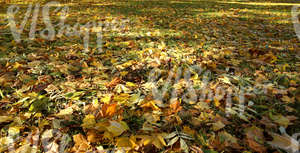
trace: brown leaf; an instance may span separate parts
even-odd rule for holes
[[[247,142],[250,148],[257,152],[261,153],[265,153],[266,152],[266,148],[262,145],[251,139],[247,139]]]
[[[106,87],[109,88],[113,88],[122,81],[121,80],[121,79],[117,77],[115,77],[112,81],[106,84]]]
[[[90,146],[85,137],[81,134],[76,134],[78,135],[74,135],[73,138],[74,143],[75,143],[72,149],[73,152],[87,152],[87,151],[90,147]]]
[[[100,136],[97,132],[96,130],[88,130],[87,134],[87,138],[88,142],[93,143],[98,142],[99,141],[101,137]]]
[[[263,130],[257,127],[253,126],[249,128],[248,128],[245,130],[246,134],[246,141],[251,149],[252,149],[257,152],[262,153],[266,152],[266,148],[263,145],[264,141]]]

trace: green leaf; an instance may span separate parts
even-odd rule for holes
[[[36,112],[44,110],[46,110],[48,106],[49,102],[49,100],[48,102],[49,98],[42,96],[38,98],[39,99],[34,100],[32,104],[30,106],[29,111],[32,112]]]

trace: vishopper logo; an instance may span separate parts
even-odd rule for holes
[[[300,133],[295,133],[291,136],[288,134],[287,133],[285,128],[284,127],[280,127],[279,129],[281,133],[281,135],[273,133],[270,134],[273,136],[273,141],[268,143],[273,146],[273,147],[282,149],[289,153],[299,153],[300,151]]]
[[[62,153],[67,151],[67,150],[71,145],[71,138],[68,134],[64,133],[63,133],[58,129],[48,129],[44,131],[41,131],[37,129],[34,129],[25,136],[20,136],[19,133],[15,134],[16,133],[10,133],[9,131],[9,134],[6,140],[7,151],[11,153],[16,152],[27,152],[36,153],[40,151],[47,152],[57,152]]]
[[[209,107],[205,101],[210,101],[214,102],[216,106],[221,105],[224,101],[225,105],[225,112],[227,116],[234,115],[238,115],[241,119],[246,120],[249,118],[254,117],[250,114],[257,113],[251,108],[254,103],[246,98],[247,96],[251,95],[266,94],[269,84],[260,84],[256,86],[247,85],[243,88],[242,86],[238,87],[233,84],[229,81],[234,79],[230,76],[225,74],[218,76],[213,76],[214,74],[198,65],[194,65],[187,68],[181,67],[173,67],[170,71],[166,71],[158,69],[152,69],[149,74],[148,82],[143,85],[143,89],[151,93],[155,101],[157,106],[162,107],[167,107],[166,104],[175,102],[180,101],[194,105],[200,104],[200,107]],[[213,77],[217,77],[217,80],[212,80]],[[164,77],[166,73],[168,74],[167,77]]]
[[[293,133],[291,140],[292,138],[292,144],[295,144],[295,148],[294,151],[293,149],[294,153],[300,153],[300,133],[295,133],[294,135]]]
[[[50,2],[46,3],[42,8],[40,4],[35,4],[34,9],[32,4],[29,5],[27,9],[24,17],[21,23],[18,25],[15,16],[17,16],[20,9],[17,5],[12,5],[8,8],[7,13],[9,25],[10,29],[15,41],[19,43],[21,42],[21,35],[23,32],[29,18],[32,16],[31,21],[29,33],[29,39],[33,41],[36,37],[36,34],[39,33],[41,38],[47,40],[53,40],[57,37],[59,38],[63,36],[63,35],[71,38],[76,36],[83,39],[84,47],[84,51],[87,52],[89,51],[89,46],[90,34],[95,33],[96,35],[96,42],[98,51],[102,53],[102,32],[111,30],[115,31],[124,29],[125,25],[130,21],[126,19],[113,20],[109,23],[110,22],[99,22],[91,21],[93,22],[88,22],[82,25],[77,22],[76,24],[72,26],[65,23],[68,15],[69,7],[67,6],[62,6],[59,2]],[[42,9],[42,19],[45,26],[44,30],[37,30],[38,20],[40,9]],[[58,24],[54,25],[51,21],[53,20],[49,17],[56,13],[60,15]],[[52,7],[56,8],[50,13],[51,8]]]
[[[292,149],[293,153],[300,153],[300,133],[296,133],[292,135],[291,140],[291,147],[290,147],[291,149],[294,144],[295,148],[296,149]]]
[[[296,5],[292,7],[292,11],[291,12],[292,16],[292,20],[294,27],[295,32],[299,40],[300,40],[300,15],[299,17],[300,13],[300,5]]]

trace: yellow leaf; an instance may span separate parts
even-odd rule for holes
[[[281,115],[273,115],[272,118],[273,121],[286,128],[289,124],[290,123],[289,119]]]
[[[105,94],[103,98],[101,98],[101,102],[106,103],[104,104],[109,104],[111,100],[112,95],[110,94]]]
[[[211,108],[210,107],[207,103],[203,102],[198,102],[197,105],[193,106],[197,109],[203,110],[207,110]]]
[[[166,146],[166,143],[162,135],[158,134],[157,137],[160,141],[163,146]]]
[[[116,145],[119,147],[132,147],[132,145],[129,138],[127,137],[120,137],[122,138],[118,138],[117,141]]]
[[[8,143],[10,138],[8,137],[2,137],[4,138],[0,138],[0,152],[4,152],[7,148],[8,147],[7,144],[8,146],[7,142]]]
[[[192,136],[196,133],[196,132],[188,126],[184,126],[183,128],[183,132]]]
[[[118,103],[119,104],[127,104],[128,102],[129,97],[130,99],[130,95],[126,93],[123,93],[119,95],[115,95],[113,101]]]
[[[214,101],[215,106],[218,107],[221,105],[221,104],[218,99],[215,98]]]
[[[212,124],[213,126],[213,130],[216,131],[217,131],[225,127],[225,126],[221,121],[217,121],[217,122]]]
[[[81,134],[76,134],[78,135],[74,135],[73,138],[75,144],[73,148],[72,149],[73,151],[78,152],[83,152],[87,151],[90,147],[89,143],[87,141],[83,135]]]
[[[0,116],[0,123],[12,121],[13,119],[13,117],[9,116]]]
[[[295,98],[293,98],[295,97],[291,98],[287,96],[284,96],[280,99],[283,101],[288,103],[292,103],[295,102]]]
[[[116,112],[117,108],[117,104],[104,104],[102,107],[102,113],[104,117],[111,116],[113,116]]]
[[[110,121],[110,126],[107,127],[107,130],[112,133],[114,137],[121,135],[121,134],[129,129],[126,123],[122,121],[119,122],[115,121]]]
[[[225,56],[226,54],[227,56],[232,54],[232,51],[230,50],[225,50],[224,52]]]
[[[19,134],[21,129],[25,128],[24,127],[18,126],[12,126],[14,127],[10,127],[8,131],[9,135],[13,135],[11,136]]]
[[[231,84],[230,79],[228,77],[224,76],[223,78],[220,78],[218,79],[224,83]]]
[[[158,106],[156,106],[156,104],[154,100],[153,100],[151,101],[150,101],[142,105],[141,106],[141,107],[146,108],[152,108],[154,110],[160,110]]]
[[[33,148],[32,148],[30,143],[26,143],[28,144],[23,145],[16,150],[15,153],[29,153],[34,152]]]
[[[150,136],[144,136],[143,138],[143,142],[142,140],[144,146],[148,145],[148,144],[152,143],[152,137]]]
[[[99,103],[97,98],[94,98],[92,101],[93,107],[98,108],[99,107]]]
[[[131,92],[128,88],[121,84],[119,84],[115,87],[114,91],[118,92],[116,93],[121,93],[123,91],[125,93],[131,93]]]
[[[142,135],[138,136],[137,137],[142,139],[142,143],[145,147],[146,146],[151,144],[155,146],[156,148],[161,149],[165,146],[166,146],[165,140],[164,139],[162,135],[160,134],[153,134],[150,136],[146,135]]]
[[[68,107],[68,108],[62,110],[61,109],[59,113],[54,116],[60,117],[67,116],[65,115],[70,115],[74,112],[73,111],[72,107]]]
[[[95,117],[94,115],[89,114],[88,116],[87,114],[83,120],[83,124],[81,126],[85,128],[93,128],[95,125],[96,124]]]
[[[123,77],[127,75],[128,73],[128,71],[124,71],[120,72],[121,76],[123,76]]]
[[[106,122],[102,122],[96,123],[94,129],[100,132],[103,132],[107,130],[106,127],[107,127],[111,124],[110,123],[105,121]]]
[[[105,131],[103,137],[105,139],[113,140],[113,136],[114,137],[112,133],[108,131]]]
[[[153,139],[152,143],[156,148],[161,149],[163,148],[163,144],[161,143],[160,139],[156,138],[151,138]]]
[[[290,80],[290,85],[293,86],[297,86],[297,84],[295,80]]]
[[[134,83],[130,82],[126,82],[126,86],[131,87],[135,87],[137,85]]]
[[[20,64],[17,62],[16,62],[13,67],[13,69],[17,69],[23,65],[21,64]]]
[[[131,138],[126,137],[122,137],[117,139],[117,144],[115,144],[119,147],[128,147],[133,148],[137,145],[136,144],[135,140],[133,136],[129,137]]]

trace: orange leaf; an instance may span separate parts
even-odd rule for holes
[[[106,85],[107,88],[112,88],[116,86],[116,85],[120,83],[118,82],[121,82],[121,79],[117,77],[115,77],[112,81],[107,84]]]
[[[117,108],[117,104],[104,104],[102,107],[102,113],[103,117],[112,116],[116,113]]]
[[[170,107],[174,113],[176,113],[182,109],[182,107],[180,105],[180,101],[176,100],[176,101],[170,104]]]
[[[71,149],[75,152],[86,152],[90,147],[90,146],[85,137],[81,134],[76,134],[78,135],[75,135],[74,134],[73,139],[75,143],[74,147]]]

